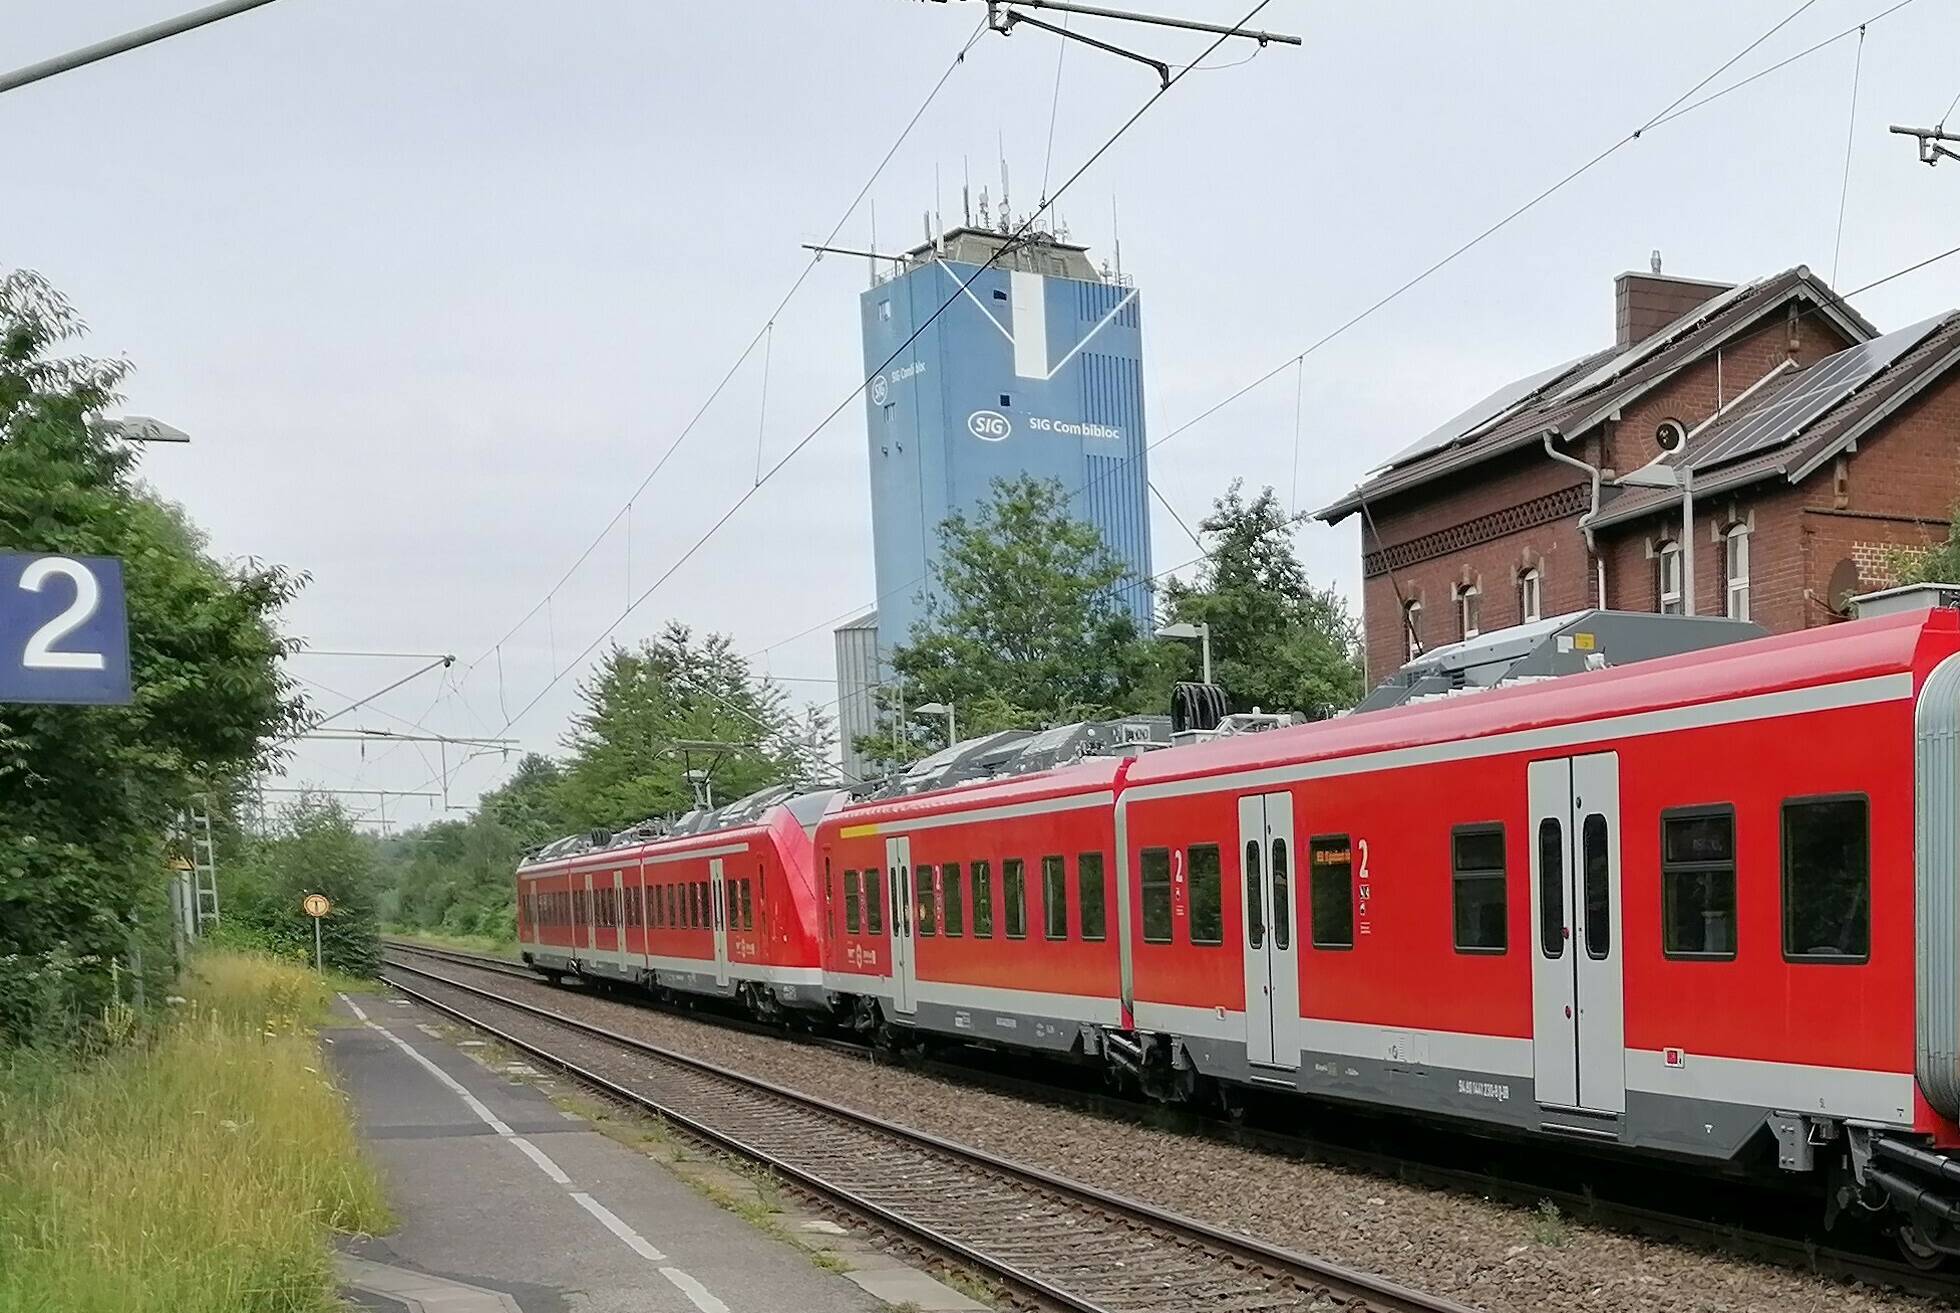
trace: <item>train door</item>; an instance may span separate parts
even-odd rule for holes
[[[578,910],[583,922],[579,934],[575,936],[575,944],[590,952],[595,946],[595,921],[596,901],[593,889],[593,873],[586,872],[575,878],[575,882],[582,884],[583,896],[581,900],[584,905]]]
[[[1295,946],[1292,877],[1293,820],[1291,795],[1283,792],[1239,798],[1240,846],[1244,884],[1243,938],[1248,1062],[1258,1065],[1297,1068],[1301,1052],[1298,963]]]
[[[891,968],[895,1011],[909,1014],[915,1011],[915,970],[912,950],[911,903],[911,879],[908,837],[895,837],[887,840],[887,873],[889,894],[889,925]]]
[[[600,872],[599,879],[603,891],[610,888],[606,919],[610,922],[610,927],[600,932],[598,948],[603,951],[623,955],[625,940],[623,925],[623,893],[624,877],[622,871]]]
[[[725,985],[729,982],[727,927],[728,901],[723,858],[713,858],[709,865],[709,892],[711,908],[710,915],[713,937],[715,976],[718,985]]]
[[[1620,931],[1621,891],[1618,754],[1604,753],[1531,763],[1528,769],[1531,839],[1534,1087],[1539,1104],[1615,1114],[1625,1112],[1623,952]]]

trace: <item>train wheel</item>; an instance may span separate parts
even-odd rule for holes
[[[1920,1233],[1915,1224],[1909,1221],[1902,1221],[1894,1228],[1893,1238],[1904,1260],[1917,1271],[1930,1272],[1938,1270],[1947,1264],[1949,1255],[1929,1243]]]

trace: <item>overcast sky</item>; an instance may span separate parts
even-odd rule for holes
[[[489,652],[541,600],[709,396],[983,15],[977,3],[286,0],[207,30],[0,97],[11,151],[0,218],[0,263],[39,269],[74,300],[94,329],[88,349],[135,365],[127,408],[183,427],[191,447],[152,449],[145,474],[207,528],[219,553],[282,562],[312,575],[290,628],[318,648],[457,653],[454,683],[426,675],[338,723],[400,728],[404,720],[552,751],[565,729],[582,650],[610,629],[628,598],[628,533],[619,526],[531,621]],[[1302,35],[1304,48],[1273,47],[1184,79],[1058,202],[1072,234],[1102,258],[1119,222],[1124,268],[1140,286],[1152,436],[1162,435],[1295,354],[1624,135],[1796,8],[1797,0],[1308,4],[1273,0],[1258,23]],[[1655,130],[1307,360],[1152,453],[1152,476],[1193,524],[1231,475],[1313,509],[1383,457],[1502,382],[1611,341],[1613,275],[1663,252],[1667,272],[1740,281],[1804,262],[1844,290],[1954,245],[1960,162],[1929,171],[1889,123],[1929,123],[1960,93],[1960,6],[1919,0],[1871,25],[1854,122],[1855,35]],[[725,631],[802,701],[835,697],[829,625],[874,598],[861,407],[852,403],[616,631],[640,637],[670,619]],[[1143,68],[1031,31],[983,36],[873,187],[879,246],[917,243],[934,198],[951,222],[963,171],[997,195],[1004,150],[1017,212],[1053,188],[1155,89]],[[632,511],[630,571],[636,593],[860,383],[859,261],[824,261]],[[190,7],[189,0],[16,0],[0,23],[0,66],[12,68]],[[435,747],[305,744],[290,779],[340,787],[438,789]],[[1710,91],[1883,11],[1889,0],[1821,0],[1711,85]],[[1960,304],[1960,257],[1859,298],[1882,328]],[[323,710],[414,670],[413,663],[304,657],[293,664]],[[1301,530],[1298,547],[1315,578],[1355,593],[1354,527]],[[1251,0],[1160,0],[1140,7],[1232,22]],[[457,805],[503,778],[495,755],[456,768]],[[1154,506],[1159,568],[1195,554],[1183,531]],[[1125,39],[1177,63],[1203,40],[1139,29]],[[1852,184],[1835,255],[1848,127]],[[869,244],[868,211],[851,217],[844,244]],[[390,806],[407,821],[430,816],[423,800]]]

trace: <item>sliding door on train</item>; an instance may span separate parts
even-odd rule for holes
[[[709,887],[715,975],[717,985],[726,986],[729,981],[729,961],[727,931],[728,898],[723,858],[712,858],[709,864]]]
[[[916,966],[913,955],[912,908],[913,878],[910,861],[910,837],[897,837],[886,840],[888,888],[890,898],[889,939],[894,1012],[901,1014],[910,1014],[916,1011]]]
[[[1240,845],[1244,892],[1243,938],[1247,1060],[1254,1065],[1295,1069],[1301,1055],[1299,982],[1294,910],[1293,799],[1287,792],[1243,796],[1239,799]]]
[[[1528,786],[1531,825],[1533,1060],[1536,1099],[1542,1106],[1614,1114],[1625,1112],[1623,951],[1620,932],[1621,884],[1618,757],[1613,752],[1529,763]]]

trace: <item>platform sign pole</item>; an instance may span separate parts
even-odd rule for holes
[[[302,909],[313,921],[316,972],[322,972],[321,921],[331,910],[330,900],[322,894],[313,893],[306,896],[303,901]]]

